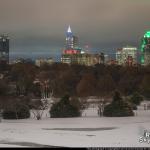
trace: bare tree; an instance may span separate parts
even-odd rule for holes
[[[44,112],[46,109],[50,109],[51,104],[52,100],[53,92],[52,90],[49,94],[49,97],[45,98],[38,99],[32,100],[31,105],[32,108],[31,111],[34,115],[34,116],[37,120],[41,120]]]
[[[87,99],[89,98],[85,97],[81,97],[79,98],[81,110],[82,111],[87,108],[89,104],[88,105]]]

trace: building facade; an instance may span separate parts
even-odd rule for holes
[[[79,40],[77,36],[73,36],[73,47],[74,49],[78,49],[79,47]]]
[[[78,53],[80,54],[70,54],[72,55],[68,54],[63,54],[61,60],[62,63],[73,64],[77,64],[89,66],[92,66],[96,64],[104,63],[104,60],[101,58],[104,58],[100,55],[102,54],[94,54],[82,53],[84,54]]]
[[[120,49],[117,49],[116,56],[116,60],[118,65],[126,65],[130,66],[138,64],[137,63],[137,48],[136,47],[126,46],[128,47],[124,47]]]
[[[141,41],[141,56],[140,61],[142,65],[149,65],[150,63],[150,31],[147,31],[144,35]]]
[[[45,64],[50,64],[54,63],[54,62],[53,58],[46,58],[48,59],[44,58],[46,59],[42,58],[37,59],[35,61],[35,65],[40,67],[41,66]]]
[[[0,61],[5,62],[8,64],[9,62],[9,40],[8,36],[2,35],[0,37]]]

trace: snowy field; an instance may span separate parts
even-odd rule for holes
[[[140,136],[142,136],[145,130],[150,130],[150,110],[144,110],[142,105],[137,112],[137,115],[133,117],[97,117],[97,109],[93,108],[89,108],[83,112],[83,116],[78,118],[50,118],[46,116],[41,120],[30,119],[14,120],[3,120],[0,124],[0,147],[45,147],[50,146],[68,147],[150,147],[150,143],[140,143],[139,140]]]

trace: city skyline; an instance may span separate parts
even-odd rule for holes
[[[150,6],[150,2],[146,0],[141,1],[139,0],[135,1],[131,0],[122,1],[124,0],[111,0],[113,1],[105,0],[81,0],[80,2],[71,0],[64,0],[60,1],[56,0],[29,0],[25,1],[21,0],[14,0],[10,1],[6,0],[0,0],[0,18],[1,22],[0,31],[1,34],[8,34],[10,37],[10,53],[15,55],[18,54],[26,54],[30,56],[36,54],[42,55],[43,54],[53,56],[59,56],[60,53],[65,44],[65,32],[70,24],[73,33],[79,37],[80,41],[80,46],[83,47],[88,44],[92,50],[97,52],[102,51],[112,53],[116,48],[128,45],[140,47],[140,42],[141,38],[146,31],[150,29],[149,18],[148,14],[150,13],[149,6]]]

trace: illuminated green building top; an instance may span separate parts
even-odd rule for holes
[[[145,45],[149,44],[148,43],[148,40],[146,40],[150,38],[150,31],[148,31],[144,34],[144,38],[143,36],[141,46],[141,51],[144,52]]]
[[[144,35],[141,41],[141,53],[142,51],[141,58],[141,63],[144,64],[145,62],[145,56],[144,55],[146,49],[147,51],[147,48],[146,48],[148,44],[150,44],[149,42],[150,38],[150,31],[147,31]]]
[[[150,38],[150,31],[148,31],[144,34],[144,38]]]

